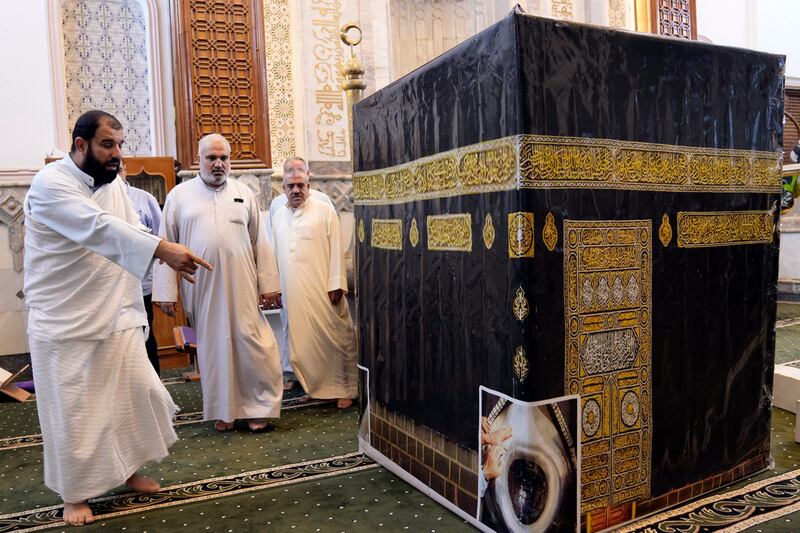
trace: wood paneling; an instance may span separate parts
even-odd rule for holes
[[[173,332],[174,327],[186,325],[187,321],[183,310],[181,298],[179,293],[176,317],[171,317],[161,312],[158,306],[154,305],[153,308],[154,317],[152,325],[158,348],[158,354],[161,364],[161,368],[170,368],[188,366],[188,359],[187,354],[177,349]]]
[[[176,184],[175,161],[172,157],[124,157],[127,173],[127,180],[130,185],[146,191],[153,195],[160,205],[164,204],[167,192],[171,190]]]
[[[692,39],[697,39],[696,9],[695,0],[650,0],[649,12],[651,16],[652,32],[661,35]]]
[[[178,159],[183,169],[198,168],[197,141],[208,133],[221,133],[231,144],[232,168],[271,168],[269,137],[264,29],[262,0],[171,0],[174,14],[173,46],[175,61],[175,78]]]

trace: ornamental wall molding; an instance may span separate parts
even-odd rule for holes
[[[12,255],[13,267],[15,272],[22,272],[24,260],[23,254],[24,234],[24,224],[23,203],[29,187],[27,184],[8,185],[0,183],[0,222],[8,227],[9,239],[9,247]]]
[[[0,169],[0,187],[27,187],[39,169],[27,168],[11,168],[7,169]]]

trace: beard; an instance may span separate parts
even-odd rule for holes
[[[224,173],[216,173],[212,172],[206,176],[201,172],[199,174],[202,180],[209,186],[213,188],[219,187],[224,184],[227,179],[227,174],[223,172]]]
[[[86,156],[80,169],[93,178],[95,187],[98,187],[113,182],[116,178],[120,163],[120,159],[113,157],[102,163],[96,158],[92,150],[91,143],[89,145]],[[113,168],[107,168],[110,164]]]

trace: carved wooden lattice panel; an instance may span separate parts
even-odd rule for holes
[[[691,39],[696,39],[696,13],[695,0],[653,0],[654,5],[652,7],[654,33],[670,36]]]
[[[231,159],[233,168],[271,167],[267,109],[266,74],[264,47],[263,10],[262,0],[175,0],[176,19],[182,31],[174,32],[176,55],[176,81],[178,128],[178,157],[183,168],[198,167],[197,141],[208,133],[221,133],[232,145]]]

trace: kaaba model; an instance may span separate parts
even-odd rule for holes
[[[688,499],[768,467],[778,248],[784,57],[544,19],[515,12],[478,35],[362,101],[354,109],[357,314],[363,405],[361,444],[370,455],[487,531],[599,531]]]

